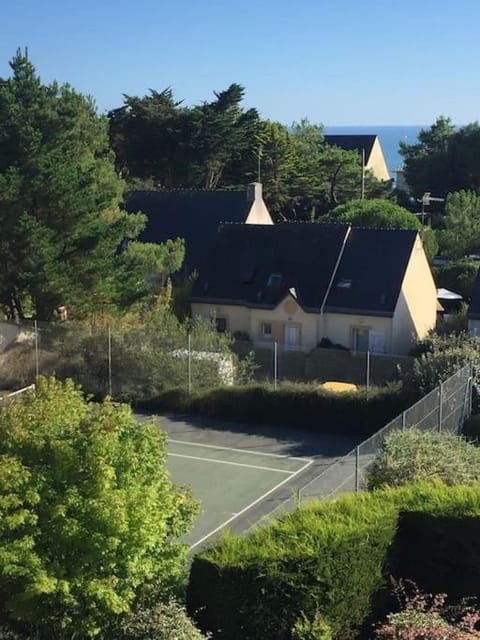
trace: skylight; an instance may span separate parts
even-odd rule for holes
[[[282,274],[278,273],[273,273],[269,276],[267,284],[270,287],[277,287],[281,285],[282,281]]]

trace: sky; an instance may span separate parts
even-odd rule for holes
[[[176,99],[190,105],[213,99],[213,91],[225,90],[233,81],[245,87],[244,107],[257,107],[262,117],[288,124],[303,118],[326,125],[429,125],[440,115],[448,115],[458,126],[479,119],[480,87],[479,0],[403,0],[399,1],[359,0],[264,0],[235,2],[228,0],[62,0],[5,0],[0,11],[0,78],[10,76],[9,62],[18,48],[28,47],[29,56],[44,82],[67,82],[80,92],[93,96],[101,113],[122,105],[123,94],[143,96],[151,89],[160,91],[171,86]]]

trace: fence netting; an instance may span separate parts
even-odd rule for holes
[[[410,428],[460,434],[464,420],[471,414],[472,382],[472,364],[467,364],[432,391],[381,429],[310,481],[298,491],[300,499],[332,497],[344,492],[357,492],[362,490],[368,470],[382,448],[389,433]]]

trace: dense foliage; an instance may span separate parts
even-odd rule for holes
[[[413,579],[421,588],[431,592],[448,592],[456,600],[477,594],[480,577],[480,564],[475,542],[480,529],[480,487],[446,486],[439,483],[414,485],[353,496],[344,496],[334,501],[306,506],[242,537],[226,536],[210,548],[196,556],[192,566],[187,600],[190,613],[196,616],[200,626],[213,632],[215,638],[233,640],[274,640],[291,637],[291,629],[302,615],[312,622],[318,613],[333,631],[333,637],[342,640],[354,638],[373,612],[377,621],[390,603],[385,598],[390,576]]]
[[[143,404],[147,409],[197,414],[236,421],[306,427],[319,432],[329,432],[350,434],[356,437],[369,436],[411,404],[412,396],[404,396],[400,386],[395,384],[340,394],[311,384],[291,383],[281,383],[276,390],[270,385],[252,384],[205,390],[188,394],[178,390],[171,390]]]
[[[447,484],[468,484],[480,481],[480,449],[455,435],[415,429],[411,428],[404,431],[393,432],[387,435],[383,446],[368,473],[367,485],[370,490],[386,486],[394,487],[423,480],[441,480]]]
[[[304,120],[288,127],[280,123],[260,119],[256,109],[244,110],[241,105],[245,91],[239,84],[232,84],[226,90],[216,93],[213,101],[189,107],[174,99],[171,88],[161,92],[153,91],[142,97],[125,96],[123,106],[110,112],[110,139],[117,158],[117,167],[126,178],[131,188],[228,188],[239,189],[252,180],[260,180],[264,185],[264,196],[271,213],[279,219],[314,220],[337,204],[360,196],[362,187],[361,159],[358,153],[325,144],[322,127]],[[390,183],[381,183],[367,170],[364,179],[364,190],[367,197],[380,197],[389,193]]]
[[[123,618],[120,624],[111,631],[106,637],[112,640],[201,640],[205,638],[189,619],[183,608],[173,602],[165,604],[159,604],[151,609],[142,609],[132,612]]]
[[[430,228],[424,228],[416,216],[408,210],[388,200],[376,199],[352,200],[346,204],[335,207],[330,214],[323,219],[327,222],[335,222],[343,224],[350,224],[357,227],[417,230],[421,234],[427,256],[432,259],[437,252],[438,246],[435,234]]]
[[[438,288],[444,288],[452,290],[467,299],[471,297],[473,291],[475,279],[478,271],[479,263],[468,259],[455,260],[450,261],[443,265],[434,267],[432,269],[435,281]]]
[[[443,229],[439,233],[440,248],[441,254],[454,259],[460,259],[465,256],[480,253],[480,196],[474,191],[462,191],[448,193],[445,203],[445,209],[442,224]]]
[[[480,338],[463,333],[444,335],[436,333],[431,333],[425,338],[417,341],[411,351],[411,355],[415,356],[411,370],[404,378],[404,387],[406,392],[416,392],[423,396],[430,392],[442,382],[458,371],[462,367],[469,364],[473,364],[473,404],[474,412],[477,412],[480,398]]]
[[[183,259],[183,244],[174,241],[164,248],[132,245],[120,256],[116,251],[124,238],[135,239],[145,223],[143,215],[129,215],[119,207],[123,197],[124,183],[117,175],[109,143],[107,119],[98,115],[92,100],[76,92],[68,85],[42,84],[27,56],[18,52],[11,63],[12,76],[0,84],[0,222],[2,230],[0,241],[0,302],[9,317],[18,319],[33,311],[39,319],[51,319],[57,306],[68,306],[70,315],[85,316],[107,306],[128,306],[142,294],[153,277],[154,283],[179,268]]]
[[[400,152],[404,158],[405,177],[415,196],[420,197],[426,192],[431,192],[433,196],[445,198],[447,194],[455,191],[468,190],[477,192],[480,188],[480,164],[478,152],[480,145],[480,125],[476,122],[457,128],[452,123],[449,118],[440,116],[430,128],[421,131],[418,136],[418,143],[411,145],[404,142],[400,142]]]
[[[466,605],[453,613],[446,603],[447,598],[446,594],[422,594],[417,590],[414,594],[406,597],[401,611],[389,614],[386,622],[376,628],[375,640],[478,640],[480,636],[478,628],[480,617],[478,610]]]
[[[3,616],[22,623],[26,629],[37,629],[41,638],[86,638],[96,635],[108,621],[130,609],[139,597],[152,599],[170,593],[183,577],[186,548],[177,538],[187,530],[198,508],[189,493],[172,485],[165,467],[165,437],[153,423],[137,424],[127,406],[113,404],[108,400],[101,404],[88,403],[72,382],[61,383],[51,379],[39,379],[36,394],[25,395],[22,401],[0,404],[0,597]]]

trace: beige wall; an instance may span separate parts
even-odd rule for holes
[[[416,240],[404,278],[401,291],[394,314],[393,323],[392,348],[394,353],[403,354],[408,352],[414,338],[423,338],[429,330],[435,328],[437,303],[436,289],[428,262],[423,249],[423,243],[418,235]]]
[[[227,330],[232,333],[238,331],[250,333],[250,309],[237,305],[218,305],[203,303],[194,303],[191,304],[192,310],[192,314],[195,318],[199,316],[206,319],[210,319],[214,316],[218,318],[225,318],[227,323]]]
[[[374,332],[383,334],[384,344],[383,353],[395,353],[392,349],[392,319],[388,317],[379,317],[343,314],[330,314],[326,313],[323,319],[319,316],[318,318],[319,336],[327,338],[333,343],[342,345],[353,350],[353,335],[354,329],[368,329],[371,335]]]
[[[383,334],[384,342],[383,353],[392,353],[392,335],[391,318],[383,318],[341,314],[324,314],[323,320],[318,313],[305,313],[292,296],[288,295],[275,309],[256,309],[233,305],[213,305],[202,303],[192,303],[192,314],[209,319],[213,316],[226,319],[227,330],[232,333],[239,331],[247,333],[252,340],[258,345],[266,345],[276,342],[285,347],[285,326],[298,328],[298,349],[310,350],[316,347],[323,336],[335,343],[341,344],[349,349],[353,348],[353,332],[355,328],[368,329],[370,333],[375,332]],[[271,336],[263,336],[262,327],[264,323],[271,323]]]
[[[285,345],[285,326],[295,327],[298,331],[298,349],[313,349],[317,343],[317,314],[308,314],[303,311],[292,296],[288,295],[275,309],[253,309],[237,305],[214,305],[202,303],[192,303],[192,315],[209,319],[213,316],[226,318],[228,331],[232,333],[237,331],[246,332],[253,341],[258,344],[267,344],[277,342],[281,345]],[[264,336],[262,330],[263,323],[271,323],[271,336]]]
[[[383,181],[387,181],[391,179],[389,172],[378,137],[377,137],[374,142],[370,156],[367,163],[366,168],[372,171],[373,175],[379,180]]]

